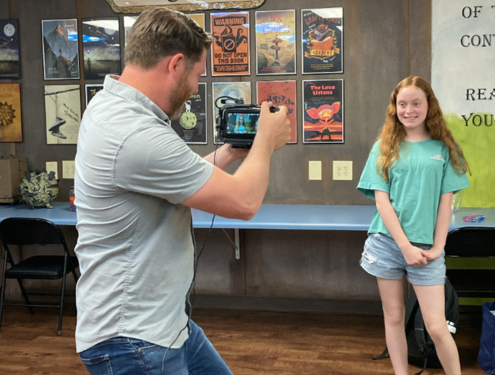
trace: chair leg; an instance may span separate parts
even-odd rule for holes
[[[62,283],[60,305],[59,319],[57,335],[60,336],[61,336],[62,325],[63,317],[64,299],[65,295],[65,291],[66,277],[65,272],[62,278]]]
[[[3,311],[4,301],[5,287],[6,279],[6,275],[5,273],[7,265],[7,253],[5,252],[4,256],[3,269],[2,280],[0,296],[0,333],[1,331],[1,327]]]
[[[24,287],[21,279],[17,279],[17,281],[21,290],[23,297],[25,300],[30,313],[30,314],[34,315],[34,311],[32,307],[26,291]]]

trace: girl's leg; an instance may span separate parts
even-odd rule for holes
[[[404,322],[405,316],[404,293],[404,286],[403,279],[393,280],[377,278],[384,314],[386,341],[391,361],[396,375],[408,375],[409,371],[407,353],[407,346]]]
[[[461,370],[459,356],[455,342],[447,326],[445,314],[445,295],[444,284],[431,286],[423,286],[413,285],[417,296],[425,324],[427,330],[434,343],[437,354],[442,365],[446,375],[461,375]]]

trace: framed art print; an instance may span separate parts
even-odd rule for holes
[[[59,20],[42,20],[42,32],[44,75],[45,80],[80,79],[79,66],[78,38],[77,19],[61,19]]]
[[[5,19],[0,21],[0,79],[13,79],[20,78],[20,51],[19,34],[18,19]]]
[[[206,102],[207,98],[206,87],[206,83],[199,83],[197,94],[193,94],[185,103],[180,117],[176,120],[171,120],[172,127],[185,142],[189,144],[207,144],[207,111]]]
[[[251,104],[251,82],[213,82],[212,86],[213,110],[213,117],[214,119],[213,124],[214,144],[222,144],[223,142],[217,137],[216,126],[216,119],[219,112],[216,106],[217,103],[221,107],[222,105],[220,100],[216,103],[219,98],[224,96],[236,99],[242,99],[244,102],[244,104]],[[228,103],[232,104],[234,102],[230,101]]]
[[[330,73],[343,73],[343,8],[326,8],[324,9],[303,9],[301,12],[302,22],[302,73],[307,74]]]
[[[103,18],[99,19],[82,19],[83,49],[83,59],[84,75],[85,79],[104,79],[105,75],[110,74],[120,74],[121,70],[121,60],[119,23],[118,18]]]
[[[44,89],[45,101],[45,115],[46,123],[47,144],[77,144],[78,134],[81,120],[80,89],[79,85],[45,85]]]
[[[288,116],[291,122],[291,135],[288,143],[297,143],[297,119],[296,102],[297,104],[296,95],[296,80],[290,80],[288,81],[257,81],[257,102],[259,105],[264,101],[269,101],[278,106],[286,106],[288,110]]]
[[[303,80],[303,143],[344,143],[344,120],[343,113],[344,83],[342,79],[334,80]]]
[[[256,22],[256,74],[260,75],[273,74],[296,74],[296,60],[295,56],[296,52],[295,43],[295,10],[281,10],[279,11],[257,11],[255,14]]]
[[[20,83],[7,83],[5,84],[0,84],[0,142],[23,142],[22,129],[21,102],[20,89]]]
[[[249,12],[234,12],[230,13],[211,13],[211,30],[214,40],[211,47],[212,75],[215,76],[240,75],[250,75]]]
[[[88,105],[91,100],[97,93],[103,89],[104,85],[102,84],[86,84],[85,86],[85,90],[86,106]]]

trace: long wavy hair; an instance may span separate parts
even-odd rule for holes
[[[399,156],[399,150],[400,146],[407,134],[404,127],[399,120],[397,114],[397,97],[400,91],[405,87],[414,86],[420,89],[425,93],[428,104],[428,110],[425,122],[427,131],[432,139],[441,140],[448,148],[451,162],[455,170],[460,174],[468,172],[469,168],[468,164],[461,147],[454,138],[451,132],[448,128],[438,101],[429,83],[420,77],[408,77],[401,81],[392,92],[391,97],[390,104],[388,105],[385,122],[377,139],[381,140],[380,149],[380,155],[377,165],[377,169],[380,175],[388,182],[389,180],[389,169],[393,163]]]

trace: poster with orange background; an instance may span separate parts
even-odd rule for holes
[[[288,116],[291,122],[291,136],[288,143],[297,143],[297,125],[296,102],[297,104],[296,95],[296,80],[290,80],[288,81],[261,81],[257,82],[257,103],[260,104],[264,101],[269,101],[278,106],[286,106],[288,110]]]
[[[212,72],[212,76],[241,75],[250,75],[250,60],[249,37],[249,12],[234,12],[230,13],[211,13],[211,32],[214,39],[211,50]]]

